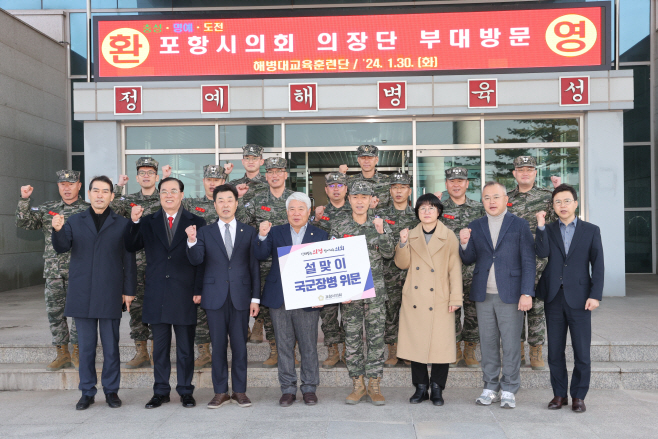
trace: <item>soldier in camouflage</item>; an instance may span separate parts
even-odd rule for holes
[[[375,169],[378,162],[378,148],[373,145],[360,145],[357,149],[357,158],[361,171],[357,175],[348,176],[347,182],[350,187],[353,182],[358,181],[369,181],[373,186],[375,195],[372,200],[371,209],[375,209],[377,206],[382,207],[388,206],[390,201],[389,190],[389,176],[380,173]],[[348,170],[347,165],[340,165],[339,172],[346,174]],[[370,214],[374,213],[371,210]]]
[[[62,214],[66,220],[72,215],[87,210],[90,205],[79,196],[81,185],[79,172],[70,170],[57,171],[58,185],[61,200],[47,202],[37,207],[31,207],[31,197],[34,188],[28,185],[21,187],[19,200],[16,212],[16,227],[28,230],[41,230],[44,234],[45,239],[44,260],[44,268],[46,309],[52,337],[52,344],[56,347],[57,357],[47,368],[50,372],[67,367],[78,367],[79,362],[78,340],[74,318],[72,322],[70,332],[64,312],[68,281],[70,252],[60,254],[56,253],[52,245],[51,235],[52,231],[52,220],[55,215]],[[73,357],[69,352],[69,340],[73,345]]]
[[[517,187],[508,193],[509,200],[507,208],[509,212],[528,221],[534,239],[537,224],[536,214],[541,211],[547,212],[546,222],[558,220],[552,205],[552,190],[536,187],[537,165],[535,158],[531,156],[519,156],[514,159],[514,167],[513,174],[517,182]],[[542,346],[545,340],[545,325],[544,302],[533,297],[533,306],[527,313],[528,344],[530,345],[530,362],[533,370],[544,370],[545,366],[542,353]],[[537,258],[535,288],[547,263],[547,258]],[[521,337],[521,349],[522,365],[525,364],[524,342],[526,338],[526,325],[525,320]],[[559,185],[559,177],[551,177],[555,186]]]
[[[351,215],[351,205],[346,201],[347,185],[347,180],[346,175],[338,172],[332,172],[325,175],[325,191],[329,199],[329,203],[324,206],[318,206],[315,210],[315,215],[312,219],[312,224],[328,232],[330,231],[332,221],[335,221],[338,216],[346,213]],[[321,323],[321,327],[324,337],[324,343],[328,348],[328,355],[326,360],[322,364],[322,368],[333,368],[341,360],[338,345],[343,342],[343,362],[345,353],[344,342],[344,330],[339,320],[339,304],[334,304],[330,305],[325,305],[320,311]]]
[[[294,192],[285,187],[287,176],[287,160],[280,157],[272,157],[265,160],[267,182],[269,186],[268,190],[260,191],[250,200],[246,202],[241,197],[236,215],[237,220],[250,225],[258,230],[260,225],[264,221],[269,221],[274,226],[288,223],[287,211],[285,203],[287,198]],[[264,328],[266,338],[270,345],[270,356],[262,365],[266,367],[276,367],[278,363],[278,356],[273,328],[268,308],[261,305],[260,310],[252,331],[252,339],[256,330],[256,324]],[[261,294],[265,284],[265,279],[271,268],[272,262],[270,257],[268,260],[260,262]]]
[[[346,363],[349,374],[353,382],[353,391],[346,399],[347,404],[357,404],[362,398],[367,396],[374,405],[385,405],[385,399],[381,392],[380,386],[383,370],[385,344],[384,339],[386,315],[386,290],[383,271],[383,259],[393,259],[396,239],[389,225],[380,218],[375,218],[368,215],[371,199],[374,195],[373,185],[366,181],[355,181],[349,187],[349,199],[352,209],[352,215],[342,215],[331,223],[330,236],[336,239],[364,235],[367,243],[371,269],[376,294],[374,298],[345,302],[341,305],[342,319],[345,332]],[[367,353],[364,353],[364,323]],[[368,388],[365,387],[364,374],[369,379]]]
[[[268,185],[265,176],[260,175],[260,168],[264,163],[262,156],[263,150],[262,146],[255,144],[247,144],[242,147],[243,151],[243,156],[242,163],[245,169],[245,175],[238,179],[231,180],[229,183],[235,186],[242,195],[243,203],[247,203],[260,191],[266,189]],[[261,340],[262,338],[262,327],[261,329]]]
[[[440,220],[447,228],[454,232],[458,240],[460,230],[467,227],[473,221],[485,215],[485,211],[482,204],[467,197],[466,192],[469,186],[468,169],[461,167],[453,167],[445,171],[447,192],[441,199],[444,207]],[[460,366],[479,367],[475,352],[479,341],[478,325],[475,304],[469,297],[473,275],[474,265],[462,265],[463,289],[463,301],[464,323],[462,327],[461,318],[462,308],[457,309],[455,316],[457,352],[456,362],[449,365],[452,367]],[[464,340],[464,349],[462,354],[461,344]]]
[[[136,162],[137,173],[136,180],[140,186],[140,190],[134,194],[122,195],[123,189],[129,179],[128,175],[120,175],[119,180],[114,189],[115,197],[109,206],[113,211],[126,218],[130,219],[133,206],[138,205],[144,208],[143,216],[154,213],[161,208],[160,197],[156,184],[159,179],[158,172],[159,163],[151,157],[140,157]],[[136,353],[132,360],[125,364],[125,368],[130,369],[152,366],[147,347],[147,340],[152,340],[152,335],[148,326],[142,322],[142,308],[145,288],[146,260],[144,249],[136,252],[137,274],[137,282],[136,295],[130,307],[130,337],[135,341]],[[171,173],[171,166],[164,166],[163,171],[163,178],[167,178]]]
[[[396,245],[399,239],[400,231],[406,229],[413,229],[419,223],[414,210],[409,204],[409,198],[412,192],[410,175],[397,172],[390,176],[390,197],[392,201],[392,205],[379,208],[375,211],[375,216],[382,218],[391,229]],[[407,270],[401,270],[395,264],[393,259],[384,259],[383,264],[384,276],[387,294],[386,313],[385,342],[388,346],[388,359],[384,362],[384,367],[394,367],[398,364],[397,351],[397,341],[399,326],[399,315],[402,297],[402,289],[406,278]]]

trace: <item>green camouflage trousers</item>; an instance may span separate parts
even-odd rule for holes
[[[265,335],[267,341],[275,341],[275,337],[271,318],[269,308],[261,305],[259,307],[259,313],[255,320],[262,324]],[[271,260],[260,263],[261,291],[261,297],[265,284],[265,279],[271,268]]]
[[[146,267],[145,263],[137,264],[137,281],[136,294],[134,299],[131,303],[129,312],[130,316],[130,320],[129,324],[130,328],[130,338],[135,341],[145,341],[153,338],[150,328],[142,322],[142,313],[145,289],[145,273]]]
[[[326,305],[320,309],[321,325],[321,329],[324,335],[324,345],[327,346],[334,344],[344,343],[345,337],[344,329],[338,318],[340,304],[333,304],[331,305]]]
[[[197,323],[195,335],[195,345],[211,343],[209,332],[209,328],[207,319],[207,315],[204,309],[197,305]]]
[[[526,327],[527,329],[527,341],[530,346],[535,346],[544,345],[545,339],[546,323],[544,309],[544,301],[534,298],[532,300],[532,308],[525,313],[527,316],[527,323],[524,315],[523,326],[521,336],[521,341],[526,341]],[[535,289],[548,262],[547,258],[536,258],[536,270]]]
[[[386,306],[384,301],[377,296],[371,303],[365,303],[362,299],[341,306],[343,325],[345,332],[346,363],[350,378],[364,375],[368,378],[377,378],[383,376],[383,368],[385,348],[384,338],[386,315]],[[367,352],[364,352],[364,328],[365,326],[366,346]]]
[[[45,285],[45,293],[46,309],[52,337],[52,345],[54,346],[73,344],[78,344],[78,337],[74,319],[72,317],[72,322],[69,337],[69,329],[67,319],[64,314],[66,299],[68,280],[67,278],[46,278]]]
[[[403,287],[406,277],[407,271],[398,269],[396,266],[391,267],[389,263],[393,262],[387,259],[384,263],[384,276],[387,296],[386,307],[385,336],[385,344],[392,344],[397,342],[399,327],[399,316],[401,304]]]
[[[463,277],[463,307],[458,309],[455,313],[455,322],[456,342],[464,341],[471,343],[479,343],[479,335],[476,309],[475,302],[471,301],[469,297],[472,281],[472,277]],[[462,310],[463,308],[464,320],[463,327],[461,320]]]

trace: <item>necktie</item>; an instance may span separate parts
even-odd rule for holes
[[[169,218],[168,216],[168,219],[170,230],[173,226],[174,217],[170,216]]]
[[[227,253],[228,259],[230,260],[232,253],[233,247],[232,238],[230,230],[230,226],[229,224],[225,224],[226,229],[225,234],[225,245]]]

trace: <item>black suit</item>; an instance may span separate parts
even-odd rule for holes
[[[196,325],[196,307],[193,301],[193,295],[200,295],[203,267],[192,266],[187,257],[186,228],[193,225],[201,229],[206,221],[182,208],[178,212],[176,226],[171,242],[169,242],[165,213],[162,209],[144,217],[136,224],[132,221],[126,226],[124,236],[126,247],[131,251],[144,250],[148,262],[146,270],[146,285],[143,304],[142,321],[152,328],[154,343],[153,359],[154,363],[154,393],[158,395],[169,395],[171,388],[169,384],[171,369],[170,357],[172,326],[176,336],[177,370],[177,392],[181,395],[193,393],[194,387],[191,383],[194,369],[194,336]]]
[[[544,299],[548,342],[548,359],[551,381],[555,396],[567,397],[568,378],[565,355],[567,330],[570,331],[575,361],[570,393],[572,398],[584,399],[588,391],[591,373],[590,349],[591,343],[591,311],[584,310],[588,298],[602,300],[604,274],[604,264],[603,251],[599,226],[577,219],[574,235],[566,253],[558,221],[545,226],[543,231],[537,228],[535,242],[536,253],[539,258],[548,257],[548,263],[538,285],[537,296]]]
[[[249,306],[253,299],[260,299],[260,285],[259,264],[252,252],[252,241],[257,239],[257,231],[249,225],[236,221],[236,226],[232,252],[230,260],[219,228],[227,225],[221,220],[197,231],[197,243],[188,249],[189,262],[195,265],[204,264],[205,268],[203,282],[201,307],[206,310],[212,345],[212,379],[215,393],[228,393],[228,371],[227,356],[228,338],[230,337],[232,356],[231,375],[233,392],[240,393],[246,392],[247,371],[247,351],[246,347],[249,318]]]
[[[59,253],[71,251],[69,278],[65,310],[65,316],[76,318],[76,325],[78,329],[80,361],[79,372],[80,380],[79,389],[87,396],[95,396],[97,379],[95,366],[97,339],[99,331],[103,350],[104,359],[102,375],[103,390],[105,394],[117,393],[120,385],[119,328],[122,311],[122,295],[134,296],[137,281],[135,255],[125,248],[123,240],[123,230],[129,221],[111,211],[98,232],[90,209],[70,217],[59,232],[52,231],[53,248]]]

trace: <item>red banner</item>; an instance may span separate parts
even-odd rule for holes
[[[582,7],[448,12],[402,13],[373,15],[341,15],[196,19],[155,16],[131,18],[123,17],[95,17],[95,80],[148,79],[180,79],[222,77],[291,77],[305,75],[333,76],[338,75],[380,75],[453,73],[459,71],[608,69],[609,64],[606,8],[600,4]]]

